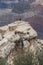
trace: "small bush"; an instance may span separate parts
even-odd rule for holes
[[[16,58],[15,56],[13,62],[14,64],[15,65],[33,65],[32,61],[33,57],[33,54],[29,53],[27,54],[18,54],[18,56]]]
[[[40,45],[40,47],[37,47],[36,51],[36,55],[39,63],[39,65],[43,65],[43,49]]]
[[[38,57],[39,63],[39,65],[43,65],[43,50],[41,51],[40,52],[40,53]]]
[[[0,57],[0,65],[6,65],[6,60],[4,58]]]

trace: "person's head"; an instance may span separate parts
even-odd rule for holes
[[[21,17],[19,20],[21,21]]]

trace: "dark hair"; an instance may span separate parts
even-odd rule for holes
[[[19,20],[21,21],[21,17]]]

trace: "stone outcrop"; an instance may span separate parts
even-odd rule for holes
[[[0,32],[0,42],[2,39],[2,34]]]
[[[22,21],[17,21],[14,23],[12,23],[6,26],[0,27],[0,56],[5,57],[6,57],[10,54],[13,49],[15,49],[16,45],[20,47],[21,49],[21,47],[25,49],[24,50],[28,51],[27,50],[29,47],[30,49],[30,50],[34,51],[35,49],[35,47],[36,49],[38,45],[39,47],[42,43],[43,46],[43,40],[38,41],[40,40],[38,39],[37,38],[37,33],[31,26],[28,22]],[[39,45],[39,43],[40,43],[40,44]]]
[[[8,31],[8,26],[3,26],[1,27],[0,28],[0,33],[5,34],[6,31]]]

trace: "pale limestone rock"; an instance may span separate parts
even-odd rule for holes
[[[26,40],[23,41],[24,47],[25,52],[27,52],[29,48],[30,44],[30,42]]]
[[[17,33],[14,37],[14,41],[21,39],[20,38],[20,37]]]
[[[15,21],[14,25],[15,24],[19,25],[17,26],[25,24],[27,22],[23,21]]]
[[[7,33],[3,35],[3,37],[8,39],[12,37],[13,35],[14,37],[14,31],[10,32],[11,31],[7,32]]]
[[[43,40],[39,39],[37,39],[37,42],[40,46],[41,47],[43,48]]]
[[[4,40],[3,38],[0,42],[0,48],[6,45],[7,45],[8,41],[5,37]]]
[[[8,41],[13,42],[14,42],[15,38],[14,30],[13,32],[9,32],[4,35],[4,37],[8,39]]]
[[[17,24],[19,26],[29,24],[27,25],[31,25],[27,22],[23,21],[16,21],[15,24]]]
[[[3,50],[1,50],[3,48],[4,50],[4,48],[8,43],[8,41],[5,37],[1,42],[0,40],[0,56],[4,57],[2,56],[4,56]]]
[[[30,36],[30,37],[34,37],[37,36],[36,30],[35,32],[32,27],[31,28],[30,24],[27,23],[29,22],[21,21],[17,21],[14,23],[12,23],[7,26],[4,26],[0,28],[2,31],[4,35],[5,31],[7,31],[10,26],[10,30],[11,28],[10,32],[11,31],[15,30],[17,32],[24,33],[24,34],[28,32]],[[10,31],[6,32],[8,33]],[[5,35],[3,36],[5,37]],[[31,32],[32,31],[34,32]],[[7,36],[7,33],[6,35]]]
[[[28,48],[30,44],[29,41],[25,40],[23,41],[24,47],[24,48]]]
[[[30,36],[29,38],[29,34],[25,34],[23,37],[24,39],[28,39],[29,41]]]
[[[0,32],[0,42],[2,39],[2,34]]]
[[[7,25],[5,26],[0,27],[0,33],[5,34],[5,32],[9,30]]]
[[[39,42],[37,43],[41,43],[43,46],[43,40],[41,39],[36,40]]]
[[[14,49],[15,45],[16,44],[7,40],[9,39],[5,38],[1,41],[0,42],[0,56],[5,57],[7,57],[12,49]]]
[[[15,36],[14,32],[13,30],[13,32],[9,32],[4,35],[4,37],[8,39],[8,40],[13,42],[20,39],[20,37],[17,33]]]
[[[36,37],[37,37],[37,32],[29,25],[31,24],[29,24],[25,22],[26,23],[21,24],[23,25],[18,24],[20,25],[16,28],[15,32],[16,31],[17,34],[18,32],[24,34],[22,33],[27,34],[27,36],[29,36],[30,39]],[[26,36],[25,34],[24,36]],[[27,38],[28,38],[29,37],[27,37]]]
[[[9,29],[9,31],[12,31],[16,29],[17,28],[17,24],[12,23],[8,25]]]
[[[1,56],[3,57],[7,57],[11,51],[13,49],[14,49],[15,44],[13,43],[8,42],[8,44],[0,49],[1,51]]]
[[[29,31],[29,33],[30,39],[36,37],[37,37],[37,33],[32,27]]]
[[[27,30],[27,29],[31,27],[27,26],[29,25],[27,24],[23,25],[19,25],[16,29],[17,33],[19,30],[19,32],[23,32]]]

